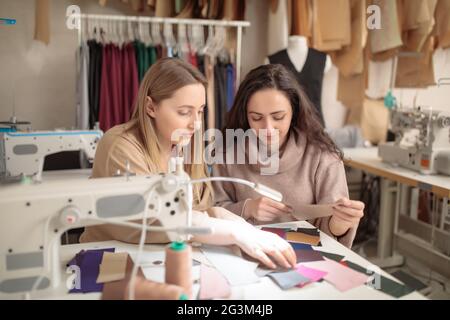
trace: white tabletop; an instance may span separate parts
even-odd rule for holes
[[[400,182],[415,186],[424,185],[428,185],[431,190],[443,196],[449,197],[450,193],[450,177],[442,175],[427,175],[385,162],[378,156],[378,148],[373,147],[371,148],[347,148],[343,149],[345,161],[346,165],[359,169],[367,171],[370,173],[378,175]]]
[[[232,294],[229,299],[248,300],[268,299],[273,300],[297,300],[308,299],[312,300],[327,299],[395,299],[390,296],[365,285],[360,286],[344,292],[340,292],[331,284],[325,281],[318,283],[310,284],[302,288],[294,288],[287,290],[281,290],[269,277],[263,277],[260,282],[248,285],[232,287]],[[68,294],[64,283],[69,275],[65,273],[65,265],[77,253],[82,249],[116,248],[116,251],[136,252],[136,246],[115,241],[104,242],[84,244],[68,245],[61,247],[61,265],[64,281],[59,289],[48,292],[43,296],[37,293],[31,298],[38,299],[100,299],[100,293],[78,294]],[[345,259],[354,262],[366,268],[371,267],[371,263],[322,232],[321,237],[322,246],[320,250],[345,256]],[[285,227],[312,227],[308,222],[291,222],[270,226]],[[164,246],[160,245],[147,245],[144,250],[164,253]],[[427,299],[417,292],[413,292],[400,299]],[[380,269],[381,274],[391,279],[395,278]],[[160,269],[155,276],[157,278],[161,277]]]

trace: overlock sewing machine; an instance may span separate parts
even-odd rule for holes
[[[395,142],[380,143],[378,153],[383,161],[404,167],[425,174],[439,174],[450,175],[450,113],[445,111],[425,110],[420,108],[408,109],[400,109],[396,107],[390,110],[391,129],[395,135]]]

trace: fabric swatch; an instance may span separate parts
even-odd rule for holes
[[[125,277],[126,268],[128,253],[124,252],[116,253],[105,252],[103,255],[102,261],[99,267],[99,274],[97,279],[97,283],[102,283],[121,280]]]
[[[313,250],[312,246],[308,244],[292,242],[289,242],[293,249],[296,250]]]
[[[300,273],[303,276],[309,279],[310,280],[308,283],[296,285],[299,287],[302,287],[310,283],[316,282],[324,278],[327,274],[328,273],[320,270],[309,268],[305,266],[301,265],[296,266],[296,271]]]
[[[341,262],[345,257],[341,255],[336,254],[328,252],[326,252],[318,250],[322,255],[323,256],[329,259],[337,262]]]
[[[325,260],[323,261],[319,261],[307,263],[306,266],[312,268],[327,272],[327,274],[324,279],[335,286],[338,290],[343,292],[351,289],[365,284],[368,280],[370,276],[356,271],[332,260]]]
[[[321,252],[313,250],[295,250],[295,252],[297,259],[297,263],[302,263],[315,261],[319,261],[324,260],[323,256],[322,256]]]
[[[303,284],[310,282],[310,279],[305,277],[295,270],[289,270],[291,271],[281,272],[277,272],[271,273],[268,275],[281,289],[286,290],[297,286]]]
[[[299,232],[287,232],[286,235],[286,240],[290,241],[291,242],[296,242],[309,244],[315,246],[317,246],[320,242],[320,237],[318,236],[313,236]]]
[[[278,235],[282,238],[285,239],[286,237],[286,232],[290,230],[289,229],[277,228],[272,228],[264,227],[260,230],[277,234]]]

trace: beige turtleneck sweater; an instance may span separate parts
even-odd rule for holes
[[[296,130],[291,132],[279,159],[279,171],[273,175],[261,175],[261,166],[257,164],[248,164],[248,157],[246,153],[246,164],[214,164],[212,174],[214,176],[222,176],[239,178],[261,183],[282,193],[284,203],[291,206],[295,210],[302,205],[309,204],[331,204],[343,197],[349,198],[347,182],[343,162],[335,155],[321,150],[317,147],[306,142],[306,137]],[[213,186],[216,206],[221,206],[241,216],[246,199],[255,199],[262,196],[248,187],[243,185],[225,182],[215,182]],[[356,228],[352,228],[345,234],[337,238],[333,236],[329,228],[330,217],[316,219],[310,222],[324,232],[338,240],[342,244],[350,248],[356,234]],[[281,219],[272,223],[291,221],[294,217],[287,215]],[[262,224],[261,221],[248,221],[257,224]],[[235,147],[236,152],[242,145]]]

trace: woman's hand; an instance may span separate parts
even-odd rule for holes
[[[351,200],[345,198],[341,198],[333,204],[333,215],[330,221],[330,231],[336,236],[340,236],[346,233],[350,228],[358,226],[361,219],[364,215],[364,208],[365,206],[363,202]]]
[[[244,210],[243,215],[245,219],[253,218],[256,220],[263,222],[270,222],[275,220],[283,215],[289,215],[293,213],[293,209],[291,207],[284,204],[265,197],[259,197],[261,198],[247,200]]]
[[[200,227],[207,227],[212,229],[214,233],[208,234],[202,234],[194,235],[192,240],[198,242],[216,245],[237,245],[245,252],[252,257],[258,260],[270,268],[276,268],[275,264],[269,257],[269,256],[279,265],[286,268],[295,267],[296,261],[296,256],[294,251],[289,243],[277,235],[272,233],[260,230],[256,228],[242,219],[238,221],[218,219],[211,217],[204,213],[194,210],[192,216],[193,226]]]
[[[235,233],[236,244],[249,255],[258,260],[268,267],[273,269],[277,268],[276,264],[272,261],[274,261],[280,266],[288,269],[296,267],[296,255],[291,245],[286,241],[274,233],[263,231],[251,226],[252,227],[242,228],[242,230],[237,229]]]

